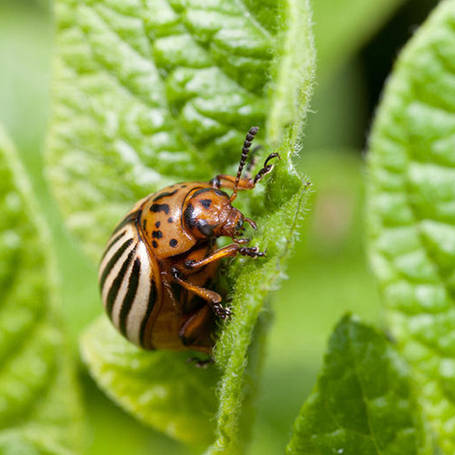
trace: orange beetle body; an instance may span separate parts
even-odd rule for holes
[[[102,297],[106,311],[113,323],[126,338],[145,349],[193,350],[210,353],[214,343],[213,335],[216,316],[222,318],[229,316],[229,310],[221,305],[222,296],[206,287],[215,276],[220,258],[240,255],[259,257],[265,255],[256,248],[242,246],[249,241],[240,237],[243,233],[245,221],[255,227],[254,222],[244,217],[242,213],[231,205],[239,189],[252,189],[259,180],[273,168],[268,162],[278,154],[271,154],[255,178],[241,178],[242,171],[257,128],[251,128],[245,140],[237,177],[218,175],[208,183],[197,182],[181,183],[170,186],[139,201],[116,228],[107,246],[100,265],[99,278]],[[227,236],[233,239],[233,243],[221,249],[216,249],[216,239],[221,236]],[[231,197],[219,188],[234,189]]]

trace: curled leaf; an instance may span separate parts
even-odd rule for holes
[[[370,243],[372,264],[381,285],[391,329],[402,351],[414,369],[415,378],[419,385],[424,409],[444,453],[451,454],[455,451],[455,403],[453,391],[455,380],[455,352],[454,273],[455,205],[454,141],[455,123],[453,112],[455,108],[455,0],[446,0],[441,3],[400,55],[386,88],[371,134],[369,159],[370,165],[369,196]]]
[[[430,453],[422,416],[411,382],[408,366],[384,335],[349,315],[341,319],[331,336],[323,367],[314,390],[303,407],[295,423],[293,435],[286,451],[287,455],[323,455],[328,454],[357,455],[390,455],[394,454],[413,455]]]

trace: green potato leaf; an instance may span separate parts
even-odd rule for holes
[[[147,355],[125,339],[121,338],[107,319],[103,317],[94,322],[83,336],[82,351],[85,362],[90,365],[91,372],[103,389],[128,411],[147,424],[151,425],[175,438],[195,446],[207,444],[213,439],[214,423],[208,419],[215,414],[217,403],[214,391],[214,385],[219,377],[219,372],[214,368],[196,368],[193,363],[187,362],[189,353],[170,353],[162,351]]]
[[[371,261],[380,283],[391,329],[403,353],[412,366],[415,378],[419,385],[421,402],[443,453],[452,454],[455,449],[455,337],[454,285],[455,259],[455,170],[455,116],[455,1],[449,0],[441,3],[400,55],[387,85],[383,99],[377,114],[370,140],[369,212]]]
[[[286,451],[287,455],[322,455],[331,454],[354,455],[413,455],[430,453],[421,412],[410,382],[410,372],[405,362],[384,335],[353,317],[348,315],[341,319],[331,336],[323,367],[314,390],[303,407],[295,423],[293,435]]]
[[[302,215],[309,184],[294,171],[292,159],[301,149],[301,136],[311,93],[314,70],[314,53],[310,26],[311,18],[307,1],[279,1],[191,0],[120,1],[116,0],[56,0],[57,25],[52,118],[48,146],[48,174],[68,225],[81,241],[88,254],[98,260],[112,229],[136,201],[170,183],[196,179],[207,181],[218,173],[235,173],[245,133],[253,124],[261,127],[257,142],[265,146],[260,154],[259,165],[271,150],[279,152],[281,157],[274,170],[254,191],[240,196],[237,206],[257,221],[259,227],[250,243],[268,251],[266,258],[255,261],[244,258],[233,262],[226,275],[234,315],[222,331],[215,351],[217,372],[205,373],[181,364],[189,354],[145,352],[128,345],[105,323],[98,322],[82,339],[82,352],[92,374],[100,385],[113,399],[142,420],[181,440],[197,444],[205,442],[209,434],[213,443],[209,452],[239,453],[248,439],[267,318],[265,313],[257,324],[269,292],[275,289],[284,272],[285,261],[292,248],[298,221]],[[190,397],[187,402],[141,400],[149,383],[171,395],[178,388],[177,396]],[[196,394],[191,394],[199,380],[201,384]],[[205,426],[199,424],[205,416]]]
[[[132,203],[168,184],[190,179],[208,180],[217,173],[233,170],[246,132],[253,125],[263,126],[270,103],[268,79],[276,45],[270,30],[277,24],[260,22],[258,18],[262,8],[250,14],[232,1],[214,1],[210,3],[194,1],[133,1],[123,2],[114,0],[80,1],[57,0],[56,4],[57,28],[51,132],[49,136],[49,175],[69,226],[83,241],[88,252],[97,260],[113,227],[131,207]],[[271,13],[266,20],[274,20]]]
[[[0,453],[5,454],[72,454],[80,449],[82,440],[81,415],[73,372],[57,312],[57,291],[55,281],[56,272],[52,258],[48,234],[35,206],[29,185],[16,155],[4,132],[0,128],[0,204],[2,216],[0,222],[0,296]]]

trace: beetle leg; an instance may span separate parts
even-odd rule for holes
[[[265,253],[259,251],[258,247],[242,247],[239,243],[234,243],[222,248],[217,250],[207,257],[203,259],[198,261],[190,260],[185,261],[185,267],[192,270],[203,267],[215,261],[217,261],[226,257],[234,257],[238,254],[251,257],[261,257],[265,255]]]
[[[172,269],[174,281],[180,285],[188,291],[193,293],[197,295],[206,301],[210,306],[218,317],[225,319],[230,316],[230,311],[228,308],[224,308],[221,304],[222,298],[217,292],[195,285],[184,280],[179,276],[178,269]]]
[[[212,333],[210,325],[210,311],[209,306],[205,305],[196,311],[184,322],[179,330],[179,336],[185,346],[190,346],[195,344],[202,345],[200,347],[207,345],[208,349],[213,345],[212,341],[210,338],[210,334]]]
[[[198,261],[192,260],[188,260],[184,262],[185,267],[192,270],[206,266],[210,263],[215,262],[226,257],[232,257],[236,256],[241,248],[239,244],[233,243],[217,250],[205,258]]]
[[[274,166],[270,164],[269,163],[270,160],[278,157],[280,160],[280,157],[278,153],[271,153],[266,159],[263,167],[256,175],[253,180],[254,184],[254,185],[259,181],[266,175],[271,172]]]
[[[239,244],[245,244],[249,243],[250,239],[246,238],[234,238],[232,239],[234,243]]]
[[[248,256],[254,258],[260,257],[264,257],[265,256],[265,252],[261,252],[258,247],[241,247],[238,253],[244,256]]]
[[[171,280],[163,278],[162,280],[163,290],[166,293],[168,301],[171,302],[172,305],[175,311],[179,314],[182,312],[182,308],[180,303],[176,298],[174,291],[172,288],[172,284]]]

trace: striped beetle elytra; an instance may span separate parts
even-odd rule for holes
[[[242,255],[254,258],[265,256],[257,247],[247,247],[248,239],[242,237],[246,222],[255,229],[256,224],[231,205],[240,190],[251,190],[274,166],[268,163],[274,158],[279,157],[277,153],[270,154],[254,178],[249,176],[251,166],[247,167],[247,177],[242,176],[252,142],[259,128],[252,126],[246,136],[236,177],[218,174],[209,182],[189,182],[174,184],[140,200],[118,225],[111,236],[100,263],[99,277],[102,299],[107,313],[113,324],[128,340],[145,349],[193,350],[210,354],[214,341],[214,325],[216,317],[224,319],[230,315],[229,308],[222,306],[222,297],[216,292],[205,287],[215,276],[219,262],[223,258]],[[232,243],[222,248],[216,249],[216,238],[226,236],[232,238]],[[232,189],[230,196],[221,189]]]

